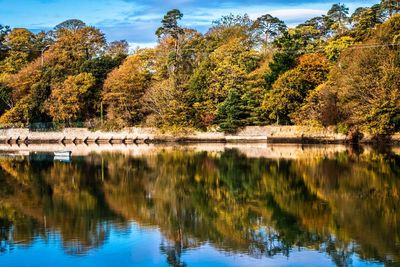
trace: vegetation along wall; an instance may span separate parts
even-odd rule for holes
[[[78,20],[68,20],[56,26],[53,30],[35,34],[26,29],[0,26],[0,125],[5,126],[24,126],[38,122],[51,122],[71,125],[75,122],[92,122],[107,130],[129,127],[193,128],[197,130],[217,130],[230,133],[245,126],[290,125],[333,127],[338,132],[356,136],[359,131],[376,136],[393,134],[400,131],[400,17],[398,7],[384,1],[380,4],[356,9],[352,15],[343,4],[336,4],[325,14],[289,29],[281,19],[266,14],[252,21],[247,15],[228,15],[216,20],[205,34],[178,24],[183,15],[179,10],[170,10],[162,20],[157,31],[158,43],[154,48],[138,49],[129,54],[127,41],[107,42],[101,31]]]

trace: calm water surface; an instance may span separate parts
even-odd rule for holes
[[[0,266],[240,266],[396,266],[400,264],[400,152],[395,149],[375,150],[368,148],[300,148],[280,147],[265,149],[206,149],[176,148],[155,148],[146,153],[112,152],[93,152],[83,156],[74,156],[71,162],[53,161],[52,154],[30,152],[25,155],[3,153],[0,157]]]

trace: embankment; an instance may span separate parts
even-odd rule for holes
[[[7,129],[0,129],[0,143],[5,144],[50,144],[54,143],[71,144],[89,144],[93,143],[98,144],[119,144],[162,143],[266,143],[289,143],[312,144],[342,144],[348,141],[345,134],[335,133],[333,130],[310,127],[296,126],[253,126],[246,127],[235,134],[227,134],[219,132],[193,132],[184,134],[166,133],[154,128],[129,128],[116,132],[94,131],[84,128],[67,128],[59,131],[47,132],[39,132],[21,128]],[[395,135],[391,138],[393,143],[400,143],[400,135]],[[367,136],[360,141],[363,143],[367,143],[373,140]]]

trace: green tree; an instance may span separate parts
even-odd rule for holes
[[[5,38],[10,31],[11,30],[9,26],[1,25],[0,23],[0,42],[2,42],[6,39]]]
[[[400,12],[400,1],[398,0],[381,0],[381,5],[384,11],[386,11],[389,17],[390,17],[395,14]]]
[[[11,95],[11,89],[7,86],[1,83],[0,84],[0,117],[4,114],[6,110],[10,109],[13,105]]]
[[[222,16],[222,17],[217,20],[213,21],[213,25],[212,29],[217,29],[226,28],[224,29],[230,28],[241,27],[246,28],[250,28],[254,23],[247,14],[241,15],[235,15],[231,14]]]
[[[217,117],[219,127],[222,131],[232,133],[236,131],[239,127],[244,125],[244,120],[245,118],[243,108],[243,102],[239,93],[237,90],[230,90],[225,100],[218,106]]]
[[[238,15],[228,14],[230,15],[222,16],[220,19],[213,21],[213,25],[206,34],[206,51],[212,51],[225,43],[231,39],[240,38],[249,45],[254,45],[257,40],[257,34],[255,34],[255,28],[253,27],[254,23],[247,14],[242,15]]]
[[[183,15],[179,10],[175,9],[168,11],[166,15],[164,17],[161,22],[162,24],[163,25],[156,30],[156,35],[160,38],[163,36],[170,36],[175,39],[178,39],[179,35],[183,33],[183,29],[178,25],[178,21],[182,19]]]
[[[174,84],[173,87],[180,87],[179,81],[177,77],[177,70],[179,67],[179,62],[181,59],[181,49],[179,37],[185,33],[184,29],[178,25],[178,21],[182,19],[183,15],[178,9],[174,9],[167,12],[167,13],[164,17],[161,22],[162,26],[157,29],[155,33],[158,38],[162,38],[168,41],[169,37],[172,42],[174,47],[173,52],[169,51],[168,56],[171,60],[169,60],[168,69],[170,73],[171,78]]]
[[[317,54],[308,54],[299,58],[299,63],[295,68],[286,72],[278,78],[272,86],[272,90],[266,93],[263,105],[268,117],[271,122],[276,121],[277,124],[291,124],[293,123],[290,117],[292,113],[296,111],[300,108],[310,91],[314,89],[326,80],[329,70],[329,64],[327,60],[324,56]]]
[[[87,27],[87,26],[83,21],[76,19],[70,19],[61,23],[54,27],[54,31],[58,31],[62,29],[66,29],[71,31],[75,31],[83,29]]]
[[[371,7],[359,8],[355,10],[350,19],[352,26],[352,35],[358,40],[362,40],[370,36],[370,35],[376,26],[384,22],[384,19],[381,5],[378,4]]]
[[[269,70],[266,74],[265,76],[266,86],[267,89],[270,89],[272,85],[277,79],[281,74],[294,67],[296,62],[296,56],[292,53],[278,52],[273,55],[273,59],[272,60],[269,64]]]
[[[328,10],[327,16],[330,20],[332,22],[330,26],[330,30],[331,29],[334,31],[335,35],[341,35],[345,33],[347,29],[346,27],[347,27],[349,20],[348,13],[349,15],[349,8],[344,5],[345,4],[333,4],[329,11]]]
[[[5,38],[8,34],[10,32],[10,28],[9,26],[5,26],[0,24],[0,61],[3,60],[5,56],[8,49],[6,45],[4,43]]]
[[[306,26],[310,26],[318,31],[319,33],[318,37],[326,39],[329,38],[329,28],[331,24],[332,23],[330,18],[328,16],[324,15],[316,17],[315,17],[308,20],[298,25],[299,28]]]
[[[287,33],[274,40],[274,45],[282,50],[287,53],[291,53],[297,55],[308,53],[312,53],[317,52],[323,44],[324,40],[320,37],[320,31],[313,26],[300,25],[296,27],[288,29]]]
[[[266,14],[262,16],[258,18],[257,18],[253,25],[253,29],[254,28],[259,32],[262,37],[264,46],[267,47],[274,39],[274,38],[283,34],[286,32],[287,28],[284,22],[277,18],[269,14]]]
[[[113,58],[107,54],[102,56],[91,59],[84,62],[81,66],[79,70],[80,73],[84,72],[92,74],[96,79],[96,83],[92,90],[88,93],[85,100],[87,104],[86,106],[85,117],[86,119],[90,119],[96,116],[100,116],[101,102],[101,96],[103,88],[103,85],[107,77],[110,72],[121,64],[122,58],[118,57]]]

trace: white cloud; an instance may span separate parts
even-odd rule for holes
[[[129,42],[128,45],[129,43],[129,48],[130,52],[131,52],[137,49],[138,48],[152,48],[156,46],[157,44],[157,42],[145,42],[141,43],[135,42]]]
[[[271,10],[270,14],[283,20],[300,20],[306,18],[312,17],[319,16],[326,13],[326,10],[318,9],[312,9],[298,8],[295,8],[291,9],[283,9]]]

